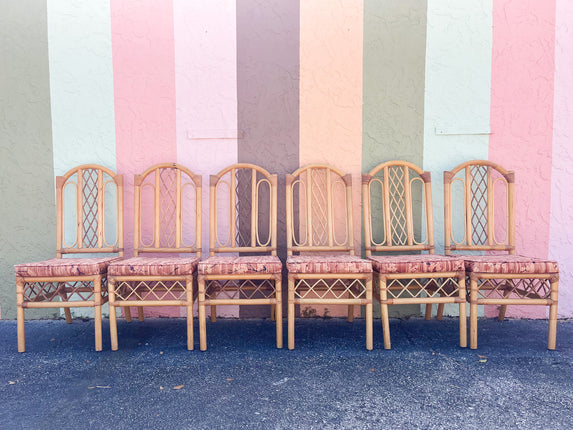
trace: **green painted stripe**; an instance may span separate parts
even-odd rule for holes
[[[56,220],[50,102],[46,6],[45,0],[22,0],[3,3],[0,19],[0,117],[0,158],[2,165],[0,172],[1,203],[0,209],[0,294],[2,317],[11,319],[16,317],[16,297],[13,265],[55,257],[56,241]],[[54,314],[53,309],[45,312],[27,312],[27,317]]]

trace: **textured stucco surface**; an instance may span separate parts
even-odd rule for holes
[[[573,317],[573,232],[571,228],[573,224],[573,199],[571,195],[571,185],[573,181],[573,101],[571,97],[573,93],[573,30],[573,3],[567,0],[557,0],[556,5],[555,75],[555,95],[554,104],[551,202],[549,258],[558,260],[560,269],[559,316]]]
[[[363,126],[362,169],[367,172],[380,163],[391,160],[404,159],[422,167],[424,128],[424,88],[426,45],[426,21],[427,5],[426,1],[412,0],[366,0],[364,6]]]
[[[48,5],[48,35],[50,67],[50,85],[54,163],[55,174],[60,175],[79,164],[94,163],[100,164],[115,171],[116,165],[115,148],[114,97],[111,38],[110,7],[109,1],[101,0],[49,0]]]
[[[39,0],[27,0],[15,2],[3,2],[0,18],[0,158],[2,165],[0,169],[0,257],[0,304],[2,318],[16,318],[16,302],[14,268],[15,264],[42,260],[55,257],[56,244],[55,193],[51,129],[46,10],[46,2]],[[26,317],[37,317],[41,315],[53,315],[56,311],[52,309],[44,311],[28,310]]]
[[[427,5],[426,1],[412,0],[366,0],[364,4],[363,116],[362,155],[362,170],[365,174],[381,162],[404,159],[423,167],[424,113],[424,96],[426,41],[426,21]],[[420,305],[390,306],[390,311],[392,316],[419,314]],[[375,305],[375,314],[379,313],[379,307]]]
[[[544,258],[548,256],[551,188],[553,107],[555,43],[555,0],[539,2],[515,2],[507,0],[494,0],[493,25],[491,113],[492,134],[489,145],[490,159],[515,172],[516,215],[516,252],[520,254]],[[520,316],[543,317],[548,308],[541,306],[517,307],[509,306],[507,316]],[[486,315],[495,315],[496,309],[490,306],[486,308]]]
[[[298,169],[299,162],[299,1],[270,0],[262,3],[255,0],[244,0],[237,3],[237,64],[238,126],[241,136],[238,146],[238,161],[258,164],[271,172],[279,175],[278,194],[278,223],[277,228],[279,257],[286,258],[286,199],[284,175]],[[270,315],[270,306],[243,306],[240,310],[240,317]]]
[[[432,189],[434,224],[434,233],[437,253],[443,253],[444,234],[443,225],[444,220],[443,197],[443,171],[448,170],[469,159],[488,159],[489,124],[490,108],[489,97],[491,81],[492,11],[491,0],[481,0],[473,2],[460,2],[456,0],[429,0],[428,5],[426,55],[423,167],[432,173]],[[446,312],[456,314],[457,306],[447,306]],[[445,131],[449,134],[438,134]]]
[[[224,0],[203,0],[190,2],[186,0],[174,0],[176,110],[177,161],[203,177],[203,257],[208,256],[209,242],[209,175],[215,174],[225,167],[237,162],[237,51],[236,28],[236,3]],[[238,316],[238,306],[218,306],[217,314],[223,316]],[[186,310],[181,307],[182,317]]]

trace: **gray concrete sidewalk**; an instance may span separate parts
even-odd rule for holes
[[[60,320],[26,322],[27,352],[19,355],[16,344],[16,325],[14,321],[0,321],[0,429],[124,428],[227,429],[249,428],[262,429],[364,428],[381,429],[483,429],[506,428],[529,429],[573,429],[573,321],[559,321],[556,352],[546,350],[547,322],[528,320],[479,320],[479,350],[462,349],[457,346],[457,319],[426,321],[419,319],[391,320],[393,350],[383,350],[380,320],[375,320],[374,351],[364,349],[364,323],[361,319],[351,323],[338,319],[299,319],[296,324],[296,350],[274,348],[274,323],[264,320],[219,320],[213,324],[208,322],[208,351],[199,352],[196,326],[196,351],[185,350],[185,324],[183,319],[149,319],[144,322],[119,323],[120,351],[110,351],[108,325],[104,320],[104,352],[96,353],[93,348],[93,321],[75,320],[71,326]]]

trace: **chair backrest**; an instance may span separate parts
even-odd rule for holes
[[[209,227],[210,254],[235,252],[240,253],[269,253],[273,255],[277,255],[277,188],[278,180],[276,174],[271,174],[266,170],[259,166],[247,163],[238,163],[226,167],[217,174],[210,177],[210,216]]]
[[[162,163],[150,167],[141,174],[135,176],[135,210],[134,255],[137,256],[141,253],[194,253],[199,257],[201,253],[202,178],[183,166],[173,163]]]
[[[57,257],[61,258],[65,254],[106,253],[115,253],[123,257],[123,177],[105,167],[93,164],[88,164],[75,167],[63,175],[56,178],[57,232]]]
[[[372,252],[391,251],[427,251],[434,254],[434,242],[431,187],[431,175],[412,163],[405,161],[390,161],[381,164],[372,169],[369,173],[362,176],[363,209],[366,256],[370,256]]]
[[[351,174],[347,174],[332,166],[319,164],[315,164],[300,168],[291,174],[286,175],[287,218],[287,254],[292,256],[294,252],[329,252],[333,251],[344,252],[354,256],[354,240],[353,235]]]
[[[472,251],[506,251],[511,254],[515,253],[514,180],[514,172],[507,170],[495,163],[484,160],[473,160],[461,164],[450,171],[444,172],[445,247],[445,253],[450,254],[453,250]]]

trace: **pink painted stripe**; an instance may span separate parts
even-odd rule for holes
[[[124,209],[125,221],[124,225],[126,256],[132,256],[133,238],[133,176],[155,163],[176,161],[177,151],[175,129],[175,76],[173,6],[171,1],[164,2],[128,0],[111,0],[111,17],[115,110],[117,172],[124,175]],[[148,308],[153,312],[149,315],[166,312],[166,308]],[[167,310],[168,314],[179,315],[179,309]]]
[[[573,92],[573,55],[573,37],[571,23],[573,23],[573,3],[569,0],[557,0],[556,7],[555,90],[553,148],[553,160],[551,196],[551,226],[549,257],[558,261],[560,267],[559,316],[573,318],[573,254],[572,250],[573,234],[571,230],[573,223],[573,199],[571,195],[570,188],[573,181],[573,146],[571,140],[573,133],[573,101],[570,96]]]
[[[545,259],[548,255],[549,239],[549,224],[551,181],[554,74],[555,14],[555,0],[535,2],[519,2],[508,0],[493,0],[493,42],[491,108],[491,136],[489,144],[489,159],[516,172],[516,243],[517,253]],[[545,310],[538,306],[526,308],[508,307],[508,316],[512,311],[514,316],[544,317]],[[486,314],[495,313],[496,309],[487,309]]]

